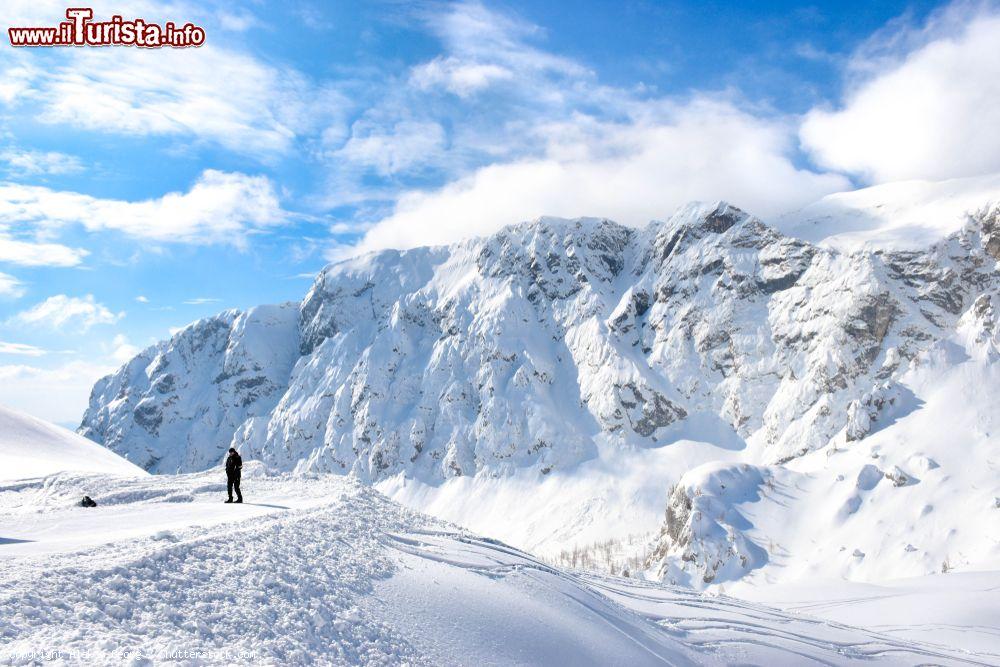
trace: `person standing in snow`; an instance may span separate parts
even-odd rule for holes
[[[228,499],[225,503],[233,503],[233,491],[235,487],[237,497],[236,503],[242,503],[243,499],[240,488],[240,484],[242,464],[242,460],[240,456],[234,448],[230,448],[229,452],[225,465],[227,477],[227,483]]]

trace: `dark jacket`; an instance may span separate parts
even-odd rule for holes
[[[242,459],[238,453],[230,453],[226,460],[226,464],[225,464],[227,476],[233,477],[241,475]]]

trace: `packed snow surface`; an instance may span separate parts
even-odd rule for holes
[[[71,431],[8,408],[0,407],[0,481],[45,476],[59,471],[89,472],[136,476],[147,476],[147,472],[113,452]]]
[[[0,485],[0,610],[0,663],[35,664],[54,657],[62,664],[208,664],[614,665],[995,664],[998,656],[983,648],[938,645],[724,597],[708,597],[686,589],[560,570],[517,550],[406,509],[349,477],[315,474],[266,476],[260,464],[248,462],[244,474],[245,505],[223,505],[224,485],[218,472],[134,479],[69,473]],[[978,585],[995,601],[998,578],[992,575]],[[80,508],[74,503],[83,492],[98,500],[97,508]],[[883,610],[883,625],[900,611],[889,604]]]

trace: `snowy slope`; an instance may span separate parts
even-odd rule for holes
[[[946,646],[960,647],[988,662],[1000,663],[1000,606],[997,599],[1000,571],[976,571],[890,580],[877,584],[849,582],[842,580],[825,580],[754,587],[739,587],[739,596],[797,613],[864,627],[893,636]]]
[[[146,472],[109,450],[68,430],[16,411],[0,407],[0,481],[41,477],[62,471],[90,472],[134,476],[146,476]]]
[[[810,205],[778,217],[773,221],[776,228],[791,236],[845,251],[855,251],[863,248],[901,250],[921,250],[960,230],[964,224],[967,216],[1000,199],[1000,174],[986,176],[955,179],[940,182],[910,181],[883,184],[854,191],[831,194]]]
[[[259,464],[248,463],[245,483],[248,505],[221,505],[223,487],[217,472],[136,479],[65,476],[0,486],[0,555],[5,575],[0,581],[0,663],[32,664],[40,654],[56,652],[61,665],[156,664],[171,659],[184,664],[400,664],[425,665],[517,664],[633,665],[814,664],[989,664],[997,655],[928,644],[726,598],[707,598],[684,590],[607,577],[587,576],[552,568],[521,552],[402,508],[371,489],[343,476],[265,476]],[[101,505],[91,510],[72,506],[80,484],[86,484]],[[61,527],[82,521],[89,527],[68,537]]]

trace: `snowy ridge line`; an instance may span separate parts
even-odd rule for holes
[[[889,183],[849,192],[831,194],[801,209],[775,217],[773,222],[783,233],[828,247],[850,252],[862,249],[881,250],[921,250],[960,229],[965,219],[996,206],[1000,199],[1000,173],[986,176],[952,179],[937,182],[918,180]]]
[[[103,473],[134,477],[147,475],[143,470],[107,449],[71,431],[20,412],[0,406],[0,484],[7,482],[32,478],[42,478],[60,471]]]

